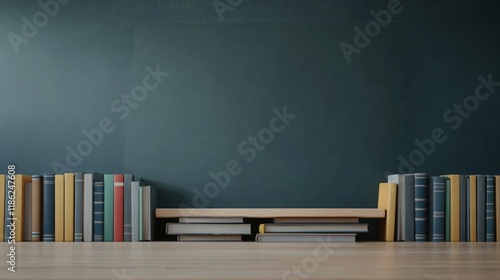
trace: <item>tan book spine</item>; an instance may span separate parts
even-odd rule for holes
[[[378,205],[378,209],[384,209],[386,212],[386,217],[380,220],[379,230],[380,229],[379,235],[381,240],[390,242],[395,240],[395,235],[396,210],[397,190],[397,184],[393,183],[380,183],[379,186]]]
[[[5,211],[5,175],[1,174],[0,175],[0,242],[3,242],[4,240]]]
[[[460,242],[460,203],[459,196],[460,192],[459,185],[459,175],[449,175],[450,181],[450,191],[451,189],[450,199],[451,203],[450,208],[451,213],[450,218],[451,219],[450,224],[451,231],[450,232],[450,242]]]
[[[55,177],[55,242],[60,242],[64,241],[64,175],[58,173]]]
[[[64,176],[64,217],[64,241],[69,242],[74,241],[74,194],[75,188],[74,186],[75,182],[74,173],[65,173]]]
[[[15,208],[14,213],[15,231],[14,229],[15,235],[15,242],[22,242],[24,238],[23,233],[23,222],[24,212],[23,210],[24,206],[23,201],[24,203],[24,183],[31,183],[31,176],[19,174],[15,174]]]
[[[470,242],[477,242],[477,177],[474,175],[470,175],[469,178],[469,184],[470,192],[469,203],[470,207],[469,212],[470,220],[469,230]]]
[[[32,177],[32,228],[31,237],[32,241],[41,241],[42,223],[42,187],[41,176],[36,175]]]

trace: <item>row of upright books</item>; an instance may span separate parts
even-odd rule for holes
[[[385,208],[387,212],[386,224],[382,226],[385,231],[383,235],[385,241],[396,241],[471,242],[490,242],[499,241],[500,229],[499,217],[500,213],[500,176],[486,175],[460,175],[456,174],[436,176],[429,176],[425,173],[417,173],[413,174],[397,174],[389,175],[387,183],[381,183],[379,187],[379,208]]]
[[[80,173],[30,175],[0,175],[0,241],[12,242],[29,241],[67,241],[149,241],[153,239],[154,214],[156,198],[153,187],[144,185],[140,179],[128,174],[116,174]]]

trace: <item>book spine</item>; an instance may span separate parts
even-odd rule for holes
[[[470,200],[471,194],[470,189],[470,185],[469,176],[466,176],[466,220],[466,241],[469,242],[471,241],[470,230],[471,221],[470,216],[471,209]]]
[[[404,204],[405,210],[405,222],[404,226],[405,230],[404,237],[404,241],[415,241],[415,211],[414,213],[415,207],[415,195],[414,191],[415,185],[415,176],[412,174],[405,174],[403,177],[403,188],[405,192],[404,196],[405,202],[404,200],[405,206]]]
[[[114,234],[113,231],[114,223],[113,219],[114,211],[114,174],[105,174],[104,177],[104,241],[113,241]]]
[[[65,186],[64,195],[65,195],[64,202],[64,241],[69,242],[73,242],[74,240],[74,197],[75,187],[74,185],[75,181],[73,173],[64,173],[64,188]]]
[[[394,241],[395,231],[396,208],[396,204],[397,186],[395,183],[380,183],[379,186],[378,209],[386,209],[386,215],[385,219],[381,219],[379,230],[380,228],[380,236],[381,240],[388,241]]]
[[[132,241],[139,241],[139,228],[140,230],[139,221],[139,191],[140,185],[139,187],[139,182],[135,181],[137,182],[132,182],[131,187],[131,223],[132,237]]]
[[[469,186],[469,193],[470,191],[469,202],[470,205],[469,210],[469,215],[470,219],[469,226],[469,234],[470,238],[469,241],[472,242],[476,242],[477,240],[477,176],[473,175],[470,175],[468,180]]]
[[[98,242],[100,241],[104,241],[104,184],[103,180],[94,175],[93,192],[94,207],[93,212],[93,240]]]
[[[459,241],[463,242],[467,241],[467,225],[468,227],[467,218],[467,203],[468,199],[467,184],[466,176],[462,175],[459,175],[459,222]]]
[[[9,228],[7,227],[10,223],[11,221],[10,208],[8,202],[10,194],[9,193],[11,190],[9,182],[9,175],[5,175],[4,177],[5,177],[3,181],[4,183],[4,194],[3,198],[4,202],[3,222],[0,226],[3,227],[3,239],[4,241],[8,241],[9,235]]]
[[[486,177],[483,175],[477,175],[477,242],[486,242]]]
[[[143,203],[144,191],[144,187],[140,186],[142,187],[139,187],[139,240],[142,241],[144,240],[143,231],[144,233],[143,226],[144,223],[143,218],[143,210],[144,206]]]
[[[91,173],[84,174],[83,189],[83,199],[84,203],[83,212],[83,238],[84,242],[91,242],[93,235],[93,174]]]
[[[43,229],[42,240],[46,242],[51,242],[55,240],[54,236],[55,226],[55,178],[54,174],[44,174],[43,177],[43,223]]]
[[[24,207],[23,212],[24,210],[23,232],[23,241],[31,241],[32,237],[31,233],[32,229],[32,183],[26,183],[24,186]]]
[[[500,176],[495,176],[495,210],[496,216],[495,214],[496,222],[496,241],[499,242],[500,242]]]
[[[14,230],[15,234],[15,241],[20,243],[23,239],[23,227],[24,203],[23,205],[24,200],[24,196],[23,175],[21,174],[16,174],[14,179],[15,185],[15,209],[14,213],[15,225],[16,225]]]
[[[79,173],[75,173],[75,193],[74,216],[74,242],[83,242],[83,174],[78,172]]]
[[[451,187],[450,180],[449,178],[445,178],[445,192],[446,196],[445,225],[445,241],[447,242],[451,241]]]
[[[124,216],[124,241],[132,241],[131,208],[131,185],[133,178],[133,176],[129,174],[125,174],[124,177]]]
[[[487,176],[486,179],[486,242],[495,242],[495,180],[494,176]]]
[[[31,241],[41,241],[42,229],[42,183],[41,176],[37,175],[33,175],[32,178],[32,220]]]
[[[431,179],[430,191],[429,196],[429,216],[430,214],[429,223],[429,240],[435,242],[441,242],[445,241],[445,206],[446,202],[445,191],[445,178],[436,176],[433,176]]]
[[[123,207],[124,201],[124,178],[123,174],[115,174],[114,177],[114,241],[124,241],[124,226],[123,228],[124,222],[124,205]]]
[[[142,204],[143,208],[142,213],[142,223],[143,221],[142,227],[143,233],[142,231],[143,241],[154,241],[154,212],[156,208],[156,189],[149,185],[143,187]]]
[[[55,177],[55,241],[60,242],[64,241],[64,184],[64,175],[60,174],[56,174]]]
[[[397,186],[397,194],[396,209],[397,207],[396,216],[396,221],[395,226],[396,230],[395,235],[396,235],[394,240],[399,241],[403,240],[404,229],[405,228],[401,226],[404,224],[404,193],[405,193],[401,183],[402,183],[402,175],[398,174],[391,174],[393,175],[388,175],[388,183],[395,183]]]
[[[428,179],[427,174],[423,173],[416,173],[415,176],[415,213],[415,241],[428,241],[428,222],[427,218],[428,214],[428,200],[427,202],[428,194]]]

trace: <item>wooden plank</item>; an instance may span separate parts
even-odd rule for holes
[[[342,217],[355,218],[385,218],[385,209],[357,208],[273,208],[206,208],[202,209],[190,208],[156,208],[156,218],[174,218],[187,216],[198,217],[234,217],[257,218],[270,218],[293,217],[321,217],[338,218]]]

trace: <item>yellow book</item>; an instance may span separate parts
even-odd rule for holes
[[[60,242],[64,241],[64,175],[58,173],[55,177],[55,242]]]
[[[450,242],[460,242],[460,203],[459,196],[460,192],[459,183],[459,175],[454,174],[452,175],[444,175],[444,177],[448,177],[450,180],[450,238]]]
[[[24,238],[23,233],[23,219],[24,215],[23,211],[24,207],[24,183],[31,183],[31,176],[27,175],[17,174],[16,173],[14,182],[15,184],[15,208],[14,213],[15,231],[14,229],[15,235],[15,242],[22,242]]]
[[[265,224],[260,224],[259,227],[259,233],[265,233]]]
[[[499,242],[500,242],[500,176],[495,176],[495,206],[496,232],[496,241]]]
[[[395,235],[396,210],[397,190],[397,184],[393,183],[379,183],[378,208],[386,210],[386,215],[385,219],[381,219],[379,227],[380,231],[379,235],[381,240],[386,241],[394,241]]]
[[[469,189],[470,187],[469,194],[469,218],[470,216],[469,223],[469,230],[470,242],[477,242],[477,179],[476,175],[470,175],[469,178]]]
[[[65,173],[64,176],[64,217],[64,241],[69,242],[74,241],[74,190],[75,192],[74,184],[75,182],[74,177],[74,173]]]
[[[5,175],[1,174],[0,175],[0,242],[3,242],[4,240],[4,228],[5,220],[4,222],[5,216]]]

